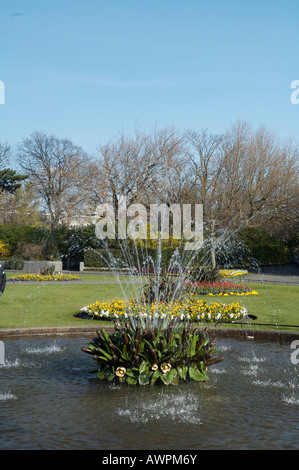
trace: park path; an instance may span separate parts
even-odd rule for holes
[[[271,266],[263,267],[256,272],[252,272],[244,276],[242,280],[249,282],[256,282],[277,284],[288,285],[299,285],[299,265],[284,265],[282,266]]]
[[[232,279],[232,282],[239,282],[242,278],[242,282],[251,282],[275,284],[288,285],[299,285],[299,265],[285,265],[283,266],[274,266],[264,267],[255,272],[251,272],[239,278]],[[118,282],[117,279],[89,281],[85,279],[84,280],[64,281],[51,281],[51,285],[57,285],[66,284],[75,285],[110,284],[114,284]],[[9,284],[28,285],[36,285],[37,281],[8,281]],[[123,284],[132,283],[131,279],[125,280],[123,273],[121,283]],[[38,281],[39,284],[49,283],[49,281]],[[68,272],[67,273],[81,275],[77,272]],[[91,274],[96,274],[100,276],[101,274],[92,272]],[[86,272],[84,276],[88,275]],[[101,275],[108,275],[106,273]]]

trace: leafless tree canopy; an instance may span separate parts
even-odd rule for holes
[[[187,151],[191,168],[197,185],[196,197],[204,206],[204,217],[207,221],[212,220],[220,226],[236,226],[242,224],[246,226],[278,226],[282,223],[294,228],[298,222],[298,156],[298,145],[292,141],[280,142],[275,133],[262,126],[254,131],[249,123],[243,122],[238,122],[222,136],[214,135],[205,130],[201,132],[187,131],[187,139],[190,144]]]
[[[67,139],[61,139],[36,132],[19,144],[17,153],[19,163],[23,171],[30,176],[32,190],[52,225],[67,223],[78,214],[91,215],[99,203],[110,202],[117,212],[119,197],[126,196],[127,204],[142,203],[147,207],[154,203],[203,204],[205,222],[216,227],[263,226],[286,236],[298,228],[298,198],[299,194],[298,177],[298,145],[294,140],[281,141],[275,133],[264,126],[254,130],[250,123],[238,121],[223,134],[212,134],[208,129],[180,131],[174,128],[155,129],[148,133],[137,130],[132,137],[122,133],[111,141],[99,144],[97,156],[92,159],[80,148]],[[11,155],[8,144],[0,144],[0,165]]]
[[[54,226],[63,221],[67,222],[70,217],[74,216],[79,209],[81,201],[82,193],[80,182],[81,172],[87,161],[87,157],[84,151],[67,139],[59,139],[53,136],[48,136],[39,132],[35,132],[30,138],[24,139],[18,148],[18,160],[21,167],[30,177],[30,179],[40,199],[41,204],[47,213],[51,223]]]
[[[7,168],[9,165],[12,152],[10,145],[7,143],[1,143],[0,141],[0,169]]]
[[[136,130],[135,137],[128,137],[123,134],[113,141],[99,146],[98,151],[98,160],[90,165],[98,178],[97,182],[93,181],[93,200],[96,202],[110,202],[117,208],[118,201],[120,196],[126,196],[128,205],[139,202],[146,204],[158,198],[162,183],[168,178],[170,168],[174,165],[174,161],[177,161],[182,148],[182,137],[179,136],[178,132],[172,129],[166,129],[147,134]]]

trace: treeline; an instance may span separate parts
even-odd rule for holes
[[[140,265],[145,258],[145,254],[155,262],[157,262],[156,247],[150,245],[146,248],[138,246],[137,251],[135,243],[129,239],[121,243],[116,240],[104,244],[96,237],[94,225],[77,228],[62,226],[51,229],[43,226],[35,227],[21,225],[1,224],[0,229],[0,259],[6,260],[10,269],[22,269],[24,260],[62,260],[64,270],[78,270],[80,262],[84,262],[86,268],[107,268],[111,255],[116,259],[118,267],[129,267]],[[279,264],[292,262],[292,253],[295,248],[273,235],[269,236],[268,231],[260,228],[247,228],[239,231],[237,237],[216,246],[215,254],[218,266],[225,268],[254,268],[260,265]],[[168,266],[175,250],[179,251],[182,258],[189,256],[189,252],[185,253],[182,245],[174,244],[170,242],[162,242],[161,265]],[[193,261],[192,265],[204,265],[211,264],[211,258],[210,253],[211,247],[209,243],[204,243],[203,249],[199,251]]]
[[[291,139],[283,141],[271,130],[264,126],[254,129],[250,123],[238,121],[222,134],[215,134],[206,129],[182,131],[174,128],[155,129],[149,133],[137,130],[132,137],[122,133],[110,141],[99,145],[96,155],[90,155],[68,139],[62,139],[36,131],[13,148],[4,142],[0,143],[0,241],[5,244],[3,253],[10,256],[63,257],[71,250],[65,240],[77,239],[77,246],[88,245],[83,232],[92,231],[92,217],[98,204],[109,202],[117,211],[119,198],[125,195],[128,205],[141,202],[147,209],[152,203],[179,204],[203,204],[203,216],[206,234],[216,240],[221,238],[224,232],[229,231],[250,249],[254,256],[263,261],[284,262],[290,258],[290,248],[298,246],[298,199],[298,143]],[[81,247],[76,256],[82,258]],[[217,262],[222,259],[219,249]],[[58,233],[64,234],[60,243]]]

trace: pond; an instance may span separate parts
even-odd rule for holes
[[[208,368],[209,381],[202,383],[190,383],[177,386],[150,386],[140,387],[118,386],[98,381],[95,374],[88,373],[96,364],[93,358],[81,352],[81,347],[86,345],[91,337],[56,337],[13,339],[5,341],[5,363],[0,366],[0,449],[47,449],[150,450],[253,449],[297,449],[299,439],[299,388],[298,367],[291,362],[291,344],[232,339],[218,339],[216,345],[225,361]]]

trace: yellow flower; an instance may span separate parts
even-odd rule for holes
[[[161,369],[163,373],[164,374],[168,373],[171,369],[171,364],[167,363],[162,363],[161,365]]]
[[[126,368],[124,367],[118,367],[116,370],[116,375],[119,377],[124,377],[124,376],[126,373]]]

